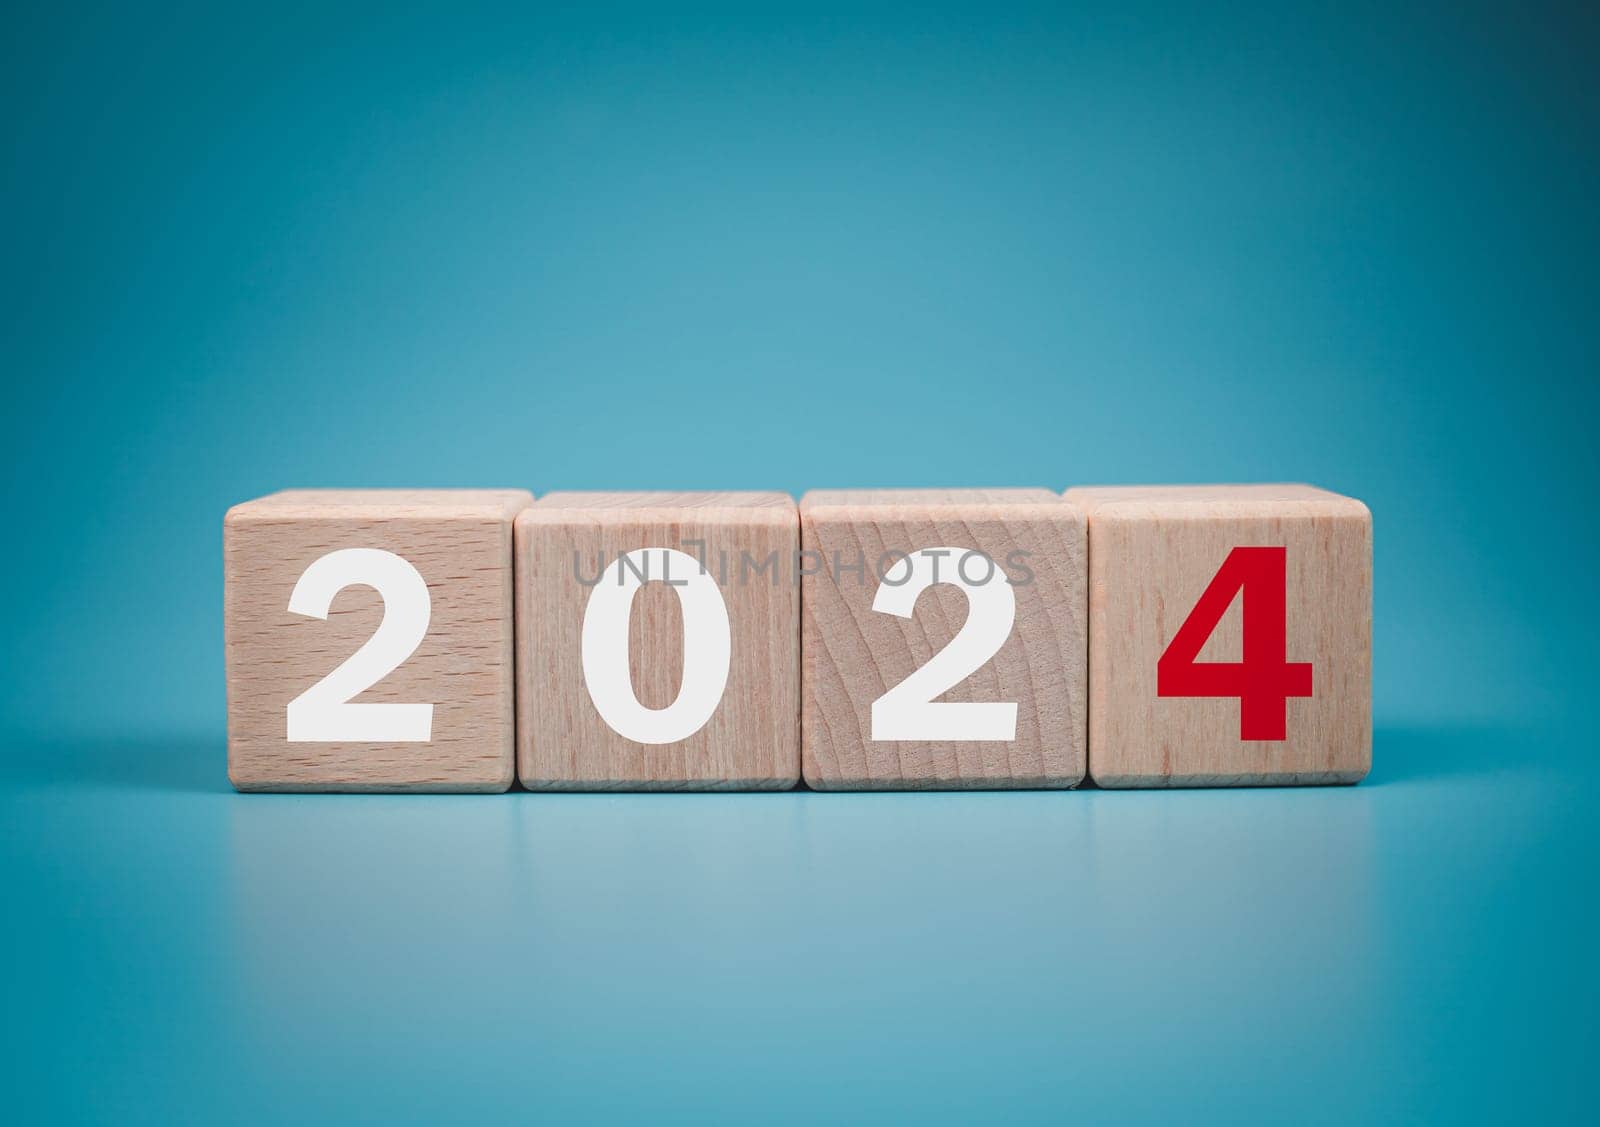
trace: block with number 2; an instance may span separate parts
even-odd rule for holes
[[[956,490],[829,490],[808,492],[801,506],[804,545],[809,556],[803,578],[803,762],[806,782],[817,790],[1067,788],[1081,783],[1085,770],[1085,526],[1082,511],[1047,489]]]
[[[1372,537],[1370,512],[1358,501],[1304,485],[1076,488],[1065,494],[1088,511],[1090,552],[1090,660],[1089,757],[1091,777],[1102,787],[1269,785],[1359,782],[1371,763],[1371,623]]]
[[[240,790],[323,791],[505,791],[513,779],[512,523],[517,512],[532,502],[532,494],[518,490],[294,490],[243,503],[231,509],[224,521],[225,606],[230,778]]]

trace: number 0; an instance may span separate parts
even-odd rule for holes
[[[714,579],[690,556],[675,549],[638,549],[620,556],[602,573],[587,602],[581,629],[581,661],[586,686],[597,712],[615,732],[637,743],[656,745],[677,742],[699,731],[710,720],[724,694],[731,664],[731,628],[725,601]],[[669,582],[680,598],[684,646],[681,684],[677,698],[665,709],[649,709],[637,700],[629,675],[629,629],[634,597],[648,575],[650,555],[659,555],[662,580],[667,580],[674,566],[685,580]]]

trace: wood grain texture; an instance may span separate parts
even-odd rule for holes
[[[224,521],[225,613],[230,779],[239,790],[499,792],[509,788],[514,768],[514,706],[511,533],[515,513],[533,501],[531,493],[513,490],[296,490],[275,494],[231,508]],[[428,631],[419,647],[402,665],[358,697],[356,703],[433,703],[431,740],[411,743],[287,742],[286,705],[343,662],[372,636],[384,614],[382,598],[369,586],[350,586],[336,596],[326,621],[289,613],[290,593],[306,568],[327,553],[342,548],[388,549],[413,564],[428,585],[431,607]]]
[[[799,593],[792,571],[800,533],[794,499],[782,493],[640,493],[552,493],[521,514],[515,526],[518,585],[518,771],[523,785],[533,790],[771,790],[791,788],[798,781]],[[723,700],[702,729],[673,744],[651,745],[634,742],[614,731],[594,708],[581,666],[581,629],[592,587],[584,585],[622,554],[641,548],[673,548],[705,561],[725,598],[733,648]],[[648,709],[666,709],[677,697],[683,673],[683,630],[678,591],[657,580],[642,585],[634,596],[630,621],[629,671],[636,698]],[[775,554],[774,567],[758,574],[754,568]]]
[[[1354,783],[1367,775],[1371,760],[1371,610],[1372,548],[1370,512],[1358,501],[1306,485],[1092,487],[1067,490],[1066,496],[1088,511],[1090,530],[1090,775],[1104,787],[1214,786]],[[1157,697],[1156,662],[1234,546],[1284,546],[1287,550],[1287,660],[1313,664],[1313,696],[1289,699],[1286,741],[1241,741],[1238,699]],[[1235,598],[1198,660],[1236,662],[1242,657],[1240,598]]]
[[[803,547],[814,554],[802,583],[802,763],[807,785],[819,790],[1072,787],[1084,778],[1086,758],[1086,524],[1081,510],[1046,489],[812,491],[801,499]],[[994,657],[938,700],[1017,702],[1016,738],[1011,741],[872,741],[871,704],[945,647],[967,619],[967,594],[944,582],[922,592],[910,620],[872,610],[885,554],[941,546],[976,549],[990,556],[1015,583],[1016,615],[1012,633]],[[1026,553],[1019,568],[1006,563],[1011,553]],[[848,570],[865,559],[865,575]]]

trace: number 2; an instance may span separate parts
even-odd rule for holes
[[[426,582],[412,564],[394,553],[377,549],[340,549],[320,557],[305,570],[292,591],[287,609],[293,613],[326,620],[335,594],[351,585],[367,585],[377,590],[384,603],[384,615],[375,633],[349,658],[287,705],[287,741],[292,742],[429,742],[433,704],[401,703],[350,703],[351,699],[387,676],[414,652],[426,634],[432,606]]]
[[[875,741],[914,740],[937,741],[1014,741],[1018,706],[1015,702],[938,702],[933,700],[972,674],[999,651],[1012,630],[1015,617],[1015,593],[1002,577],[998,583],[992,560],[987,581],[970,583],[960,566],[972,552],[959,548],[928,548],[901,559],[890,572],[909,568],[908,578],[896,585],[882,580],[873,601],[873,611],[910,619],[919,594],[936,583],[949,583],[962,589],[968,597],[969,614],[958,634],[926,664],[875,700],[871,707],[871,738]],[[947,557],[952,572],[939,576],[939,560]]]
[[[1157,697],[1237,697],[1240,702],[1240,740],[1282,741],[1287,738],[1287,697],[1312,697],[1313,664],[1287,661],[1286,547],[1234,547],[1170,642],[1157,663]],[[1238,592],[1243,596],[1243,661],[1235,663],[1195,661]]]

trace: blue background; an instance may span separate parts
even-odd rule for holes
[[[547,10],[444,6],[14,7],[0,41],[4,520],[0,661],[3,1097],[22,1122],[690,1118],[1144,1119],[1576,1118],[1591,1101],[1597,1010],[1592,684],[1600,102],[1597,19],[1580,7],[1352,5],[1335,12],[1124,4],[1056,10],[611,7]],[[1308,479],[1366,500],[1376,516],[1375,771],[1358,789],[1066,795],[394,798],[234,796],[225,780],[219,521],[231,503],[291,485],[774,488]]]

